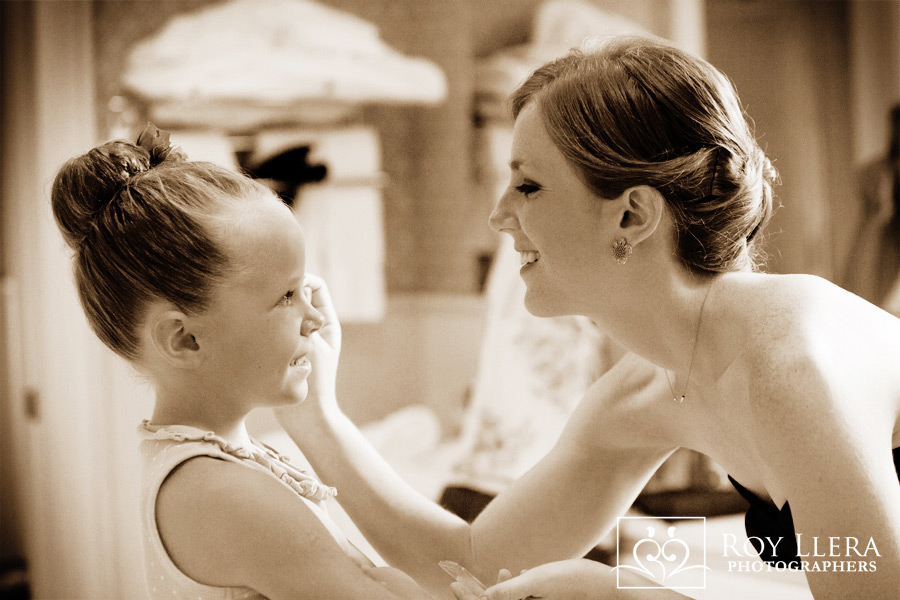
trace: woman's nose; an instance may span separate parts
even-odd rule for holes
[[[492,211],[489,218],[489,223],[492,229],[501,232],[507,229],[512,229],[516,223],[515,218],[509,209],[509,200],[508,198],[509,192],[507,191],[499,198]]]
[[[310,309],[301,323],[300,334],[305,337],[308,337],[320,329],[321,329],[324,324],[324,317],[319,311],[311,307]]]

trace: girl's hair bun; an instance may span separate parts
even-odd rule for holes
[[[150,168],[150,155],[145,149],[124,141],[113,141],[94,148],[87,153],[69,160],[60,169],[53,183],[51,194],[51,199],[54,216],[68,245],[77,251],[90,231],[97,216],[115,197],[132,177]]]
[[[70,160],[61,167],[53,183],[51,194],[51,200],[55,218],[68,245],[77,251],[90,231],[98,214],[111,203],[132,178],[162,163],[183,161],[188,158],[180,148],[169,143],[169,134],[148,123],[135,144],[123,141],[113,141],[94,148],[85,154]]]

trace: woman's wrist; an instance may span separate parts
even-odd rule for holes
[[[333,393],[325,395],[318,393],[316,398],[308,397],[301,403],[294,405],[281,407],[274,410],[277,419],[279,423],[301,450],[311,440],[330,430],[336,429],[341,420],[346,418],[341,410]]]

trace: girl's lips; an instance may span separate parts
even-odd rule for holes
[[[292,369],[304,372],[308,375],[312,369],[310,360],[305,356],[303,356],[298,358],[291,362],[290,366]]]

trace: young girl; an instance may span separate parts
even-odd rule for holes
[[[283,406],[301,402],[317,384],[309,362],[318,347],[339,346],[339,330],[326,328],[319,306],[330,307],[323,282],[304,273],[304,239],[293,213],[264,186],[244,176],[208,163],[192,162],[161,132],[149,124],[136,143],[108,142],[63,165],[52,188],[53,213],[66,241],[74,251],[74,274],[84,311],[99,338],[155,385],[156,399],[152,419],[140,425],[145,468],[143,498],[144,544],[148,591],[153,598],[421,599],[430,597],[404,573],[388,568],[377,568],[347,541],[326,513],[323,501],[337,492],[248,435],[244,419],[252,408]]]

